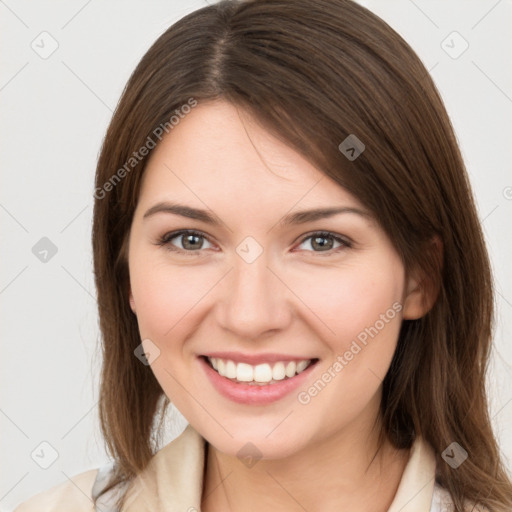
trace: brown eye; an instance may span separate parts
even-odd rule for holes
[[[301,245],[305,243],[306,241],[311,240],[309,244],[314,250],[310,252],[323,252],[327,253],[338,252],[343,249],[351,247],[350,242],[340,237],[328,232],[317,232],[302,239]],[[335,242],[336,243],[340,244],[336,247],[334,247]]]
[[[156,244],[163,246],[172,251],[187,253],[191,253],[200,252],[201,249],[204,249],[204,241],[210,243],[205,235],[199,232],[187,230],[183,230],[177,232],[169,233],[163,236]],[[177,246],[171,241],[178,240],[181,246]]]

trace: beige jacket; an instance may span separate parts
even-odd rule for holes
[[[134,479],[127,492],[126,504],[122,512],[200,512],[204,464],[205,440],[189,423],[183,433],[156,453],[145,470]],[[452,510],[449,494],[435,482],[436,461],[432,448],[419,437],[412,446],[411,452],[396,494],[388,512],[448,512]],[[84,472],[61,484],[55,486],[34,496],[17,507],[14,512],[116,512],[113,503],[116,493],[124,490],[115,488],[113,492],[107,493],[99,500],[96,510],[91,497],[98,494],[108,479],[110,466],[105,467]]]

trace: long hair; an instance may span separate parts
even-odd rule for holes
[[[492,340],[493,314],[493,284],[486,248],[465,166],[445,106],[427,70],[408,44],[385,21],[351,0],[224,0],[190,13],[168,28],[146,52],[126,85],[104,139],[97,165],[92,241],[102,343],[103,362],[99,406],[101,427],[108,451],[116,461],[116,474],[110,485],[127,482],[145,468],[157,449],[158,418],[162,418],[169,403],[150,368],[140,363],[132,352],[141,343],[136,318],[129,306],[128,237],[148,156],[138,151],[172,128],[172,119],[195,102],[223,99],[253,115],[274,135],[359,199],[374,215],[394,245],[407,270],[421,269],[439,293],[430,311],[420,319],[403,321],[394,357],[384,381],[381,407],[382,431],[396,448],[408,448],[419,434],[433,447],[437,461],[437,481],[449,491],[459,512],[466,498],[495,511],[512,509],[512,485],[502,461],[489,416],[485,382]],[[440,455],[455,440],[469,453],[467,461],[453,470]],[[348,160],[341,144],[350,136],[358,139],[366,146],[357,159]],[[442,242],[442,259],[429,249],[435,236]]]

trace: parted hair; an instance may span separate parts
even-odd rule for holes
[[[451,493],[456,511],[462,511],[466,499],[492,511],[512,511],[512,488],[490,420],[485,381],[492,347],[494,295],[489,259],[463,159],[446,108],[428,71],[405,40],[377,15],[351,0],[223,0],[186,15],[171,26],[149,48],[127,82],[104,138],[96,169],[94,206],[92,241],[100,325],[102,364],[99,407],[101,430],[117,469],[109,487],[129,482],[145,468],[157,449],[162,419],[169,402],[151,370],[133,355],[141,341],[136,318],[129,305],[128,238],[148,155],[137,160],[114,186],[104,186],[125,163],[191,98],[200,103],[221,98],[248,112],[274,135],[359,199],[374,215],[396,248],[407,272],[419,268],[428,278],[424,285],[436,289],[436,301],[421,319],[403,321],[394,357],[383,383],[381,440],[385,435],[396,448],[409,448],[419,434],[433,447],[437,461],[436,480]],[[440,455],[454,440],[468,452],[468,459],[455,470]],[[365,144],[365,150],[351,162],[338,146],[352,134]],[[441,240],[442,255],[432,250],[432,239]]]

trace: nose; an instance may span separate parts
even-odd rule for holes
[[[231,332],[236,338],[251,340],[262,338],[275,333],[286,328],[292,317],[292,308],[291,299],[294,295],[287,286],[282,276],[273,269],[265,250],[258,258],[251,262],[246,261],[241,257],[235,256],[233,267],[223,281],[221,289],[222,296],[217,306],[217,319],[219,324],[223,329]]]

